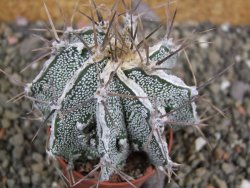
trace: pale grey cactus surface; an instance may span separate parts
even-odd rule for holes
[[[73,164],[75,160],[80,159],[84,160],[99,159],[101,166],[101,180],[108,180],[115,171],[122,169],[129,154],[134,151],[142,151],[146,152],[152,164],[157,168],[170,171],[174,165],[169,155],[165,131],[170,128],[177,129],[197,122],[195,103],[191,101],[198,93],[195,87],[188,86],[171,71],[177,60],[179,46],[175,45],[170,38],[166,36],[160,41],[151,46],[148,45],[146,38],[141,41],[138,36],[139,31],[143,32],[139,16],[132,15],[128,12],[124,14],[119,14],[114,11],[108,21],[99,20],[81,29],[75,30],[68,28],[58,40],[53,42],[51,56],[45,63],[43,68],[37,76],[26,88],[27,94],[34,99],[34,104],[44,115],[44,119],[48,118],[51,126],[51,132],[48,151],[50,155],[63,157],[69,164]]]

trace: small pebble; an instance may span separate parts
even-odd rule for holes
[[[14,120],[18,118],[20,115],[14,112],[15,111],[5,110],[4,115],[3,115],[6,119],[10,120]]]
[[[227,80],[223,80],[223,82],[221,84],[221,90],[223,91],[227,90],[230,86],[231,85],[229,81]]]
[[[31,167],[33,172],[37,172],[38,173],[42,172],[44,167],[43,163],[34,163],[36,164],[32,164]]]
[[[238,64],[242,59],[242,57],[240,55],[236,55],[235,58],[235,60]]]
[[[221,27],[222,31],[227,32],[228,32],[230,28],[230,24],[229,23],[225,23],[221,25]]]
[[[8,179],[7,182],[8,187],[14,187],[15,185],[15,180],[13,179]]]
[[[22,133],[19,133],[15,135],[10,138],[10,143],[14,146],[19,146],[23,144],[24,142],[24,138]]]
[[[22,183],[27,184],[31,183],[30,182],[30,177],[28,176],[21,176],[21,179]]]
[[[28,20],[24,17],[19,16],[19,17],[16,18],[16,22],[18,26],[27,26],[28,24]]]
[[[247,165],[246,160],[244,158],[240,157],[238,159],[237,157],[237,162],[241,168],[242,166],[244,169]]]
[[[196,151],[200,151],[206,144],[206,140],[204,138],[200,137],[196,139],[195,142],[195,149]]]
[[[247,61],[246,59],[246,64],[250,70],[250,59],[248,59]]]
[[[12,152],[13,157],[17,159],[21,159],[22,156],[24,152],[24,147],[22,146],[18,146],[14,147],[14,148]]]
[[[32,183],[36,185],[37,184],[41,181],[40,175],[41,177],[41,175],[37,173],[33,173],[31,177]]]
[[[200,39],[198,39],[200,47],[205,49],[209,47],[209,45],[206,37],[205,36],[205,35],[202,36],[198,38]]]
[[[223,163],[222,166],[223,171],[227,174],[228,174],[232,173],[235,169],[235,166],[231,165],[233,164],[227,163]]]
[[[17,37],[13,36],[9,36],[8,39],[8,41],[9,45],[13,45],[17,43],[18,41]]]
[[[3,128],[8,129],[11,125],[10,121],[8,119],[4,118],[2,120],[1,118],[1,123]]]
[[[214,175],[213,176],[214,185],[219,188],[227,188],[228,187],[225,180],[219,178],[218,176]]]
[[[249,90],[250,92],[250,85],[240,81],[236,81],[238,82],[234,82],[231,88],[231,89],[230,93],[233,98],[238,101],[243,101],[243,99],[245,95]]]
[[[243,180],[242,181],[240,187],[241,188],[250,188],[250,181],[245,179]]]
[[[43,163],[44,161],[43,156],[39,153],[33,153],[32,155],[32,159],[37,162],[39,163]]]

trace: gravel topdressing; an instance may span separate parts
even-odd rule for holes
[[[198,109],[201,119],[213,116],[205,122],[208,126],[201,128],[206,138],[204,138],[194,126],[175,133],[173,147],[171,156],[174,161],[182,165],[173,177],[171,182],[164,187],[171,188],[183,187],[188,188],[250,188],[250,182],[250,86],[250,27],[237,27],[226,24],[218,26],[207,23],[196,24],[191,23],[176,25],[172,33],[175,39],[178,39],[192,35],[192,30],[203,31],[212,28],[216,29],[195,36],[200,43],[196,43],[185,49],[192,64],[198,85],[201,85],[220,71],[224,69],[232,63],[237,63],[214,82],[200,92],[202,96],[198,101]],[[23,92],[23,87],[17,82],[26,82],[31,81],[40,69],[42,62],[35,63],[27,71],[19,72],[34,58],[44,51],[32,52],[33,49],[43,46],[43,42],[36,37],[32,37],[32,32],[27,29],[42,26],[41,22],[21,24],[17,22],[12,24],[0,23],[0,67],[10,75],[9,80],[4,74],[0,73],[0,187],[19,188],[40,187],[44,188],[51,187],[57,188],[65,187],[54,166],[46,162],[45,146],[47,137],[45,128],[42,128],[33,144],[31,140],[41,124],[39,112],[35,112],[30,101],[23,98],[15,102],[6,102],[11,98],[19,93]],[[185,80],[191,86],[194,82],[183,52],[175,69],[176,74]],[[39,34],[51,40],[49,33],[44,32]],[[217,108],[225,113],[225,117],[219,114]]]

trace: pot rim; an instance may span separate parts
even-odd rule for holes
[[[137,184],[139,182],[144,181],[152,176],[155,172],[155,169],[151,164],[145,171],[142,176],[134,180],[130,181],[133,184]],[[109,185],[111,184],[117,187],[121,186],[122,187],[129,184],[127,183],[129,182],[114,182],[106,181],[102,181],[101,183],[100,181],[100,185]],[[73,173],[75,176],[75,177],[79,178],[78,182],[79,181],[83,178],[85,177],[77,171],[73,171]],[[63,168],[67,168],[67,164],[66,163],[62,158],[58,158],[58,160],[60,164]],[[92,183],[95,184],[97,183],[97,180],[89,179],[87,179],[82,182],[87,181],[92,184]]]

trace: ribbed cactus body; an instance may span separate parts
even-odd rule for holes
[[[136,31],[137,17],[133,17],[133,25],[129,24],[132,15],[126,14],[124,18],[124,23],[118,26],[118,22],[111,27],[113,20],[97,24],[94,28],[90,26],[79,30],[67,29],[59,42],[54,42],[51,58],[45,63],[44,67],[37,77],[27,86],[26,90],[29,96],[35,99],[35,104],[44,114],[46,118],[50,112],[54,112],[50,119],[51,129],[49,151],[52,155],[64,157],[71,165],[77,159],[100,159],[101,169],[101,180],[107,180],[117,169],[121,170],[129,154],[133,151],[145,151],[148,155],[151,163],[157,167],[171,168],[172,164],[168,151],[164,131],[168,126],[168,122],[171,122],[171,127],[177,129],[183,126],[183,122],[189,124],[195,123],[197,120],[194,102],[186,104],[192,97],[198,94],[196,88],[187,86],[182,80],[171,73],[171,69],[177,61],[177,54],[171,55],[178,48],[171,40],[166,38],[149,48],[149,53],[142,47],[138,45],[139,41],[137,35],[131,34],[131,30]],[[177,108],[181,108],[167,115],[167,113]]]

